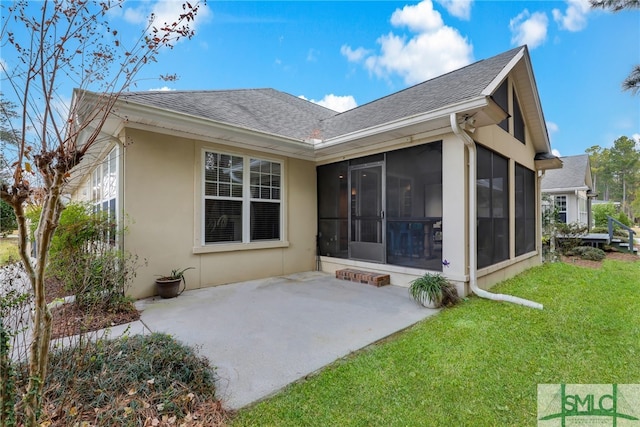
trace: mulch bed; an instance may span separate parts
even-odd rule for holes
[[[603,261],[598,261],[584,260],[578,257],[573,256],[569,257],[565,256],[562,256],[561,259],[562,262],[588,268],[598,269],[602,267]],[[622,252],[607,252],[605,259],[610,260],[614,260],[628,262],[640,262],[640,256],[628,253]]]
[[[100,305],[93,306],[87,309],[84,309],[75,304],[64,304],[52,309],[52,339],[70,336],[111,327],[136,321],[140,318],[140,314],[135,308],[134,304],[132,303],[120,311],[115,311],[104,306]],[[49,278],[46,282],[46,299],[48,303],[56,299],[68,296],[71,293],[64,289],[64,283],[57,279],[53,278]]]

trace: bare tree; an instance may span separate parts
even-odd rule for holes
[[[22,399],[27,425],[36,426],[44,380],[46,376],[51,330],[51,314],[45,301],[45,271],[51,239],[57,227],[63,206],[61,198],[66,181],[87,152],[98,140],[101,130],[120,95],[130,87],[143,67],[154,60],[161,49],[172,46],[182,38],[190,39],[193,35],[193,22],[201,5],[185,2],[173,22],[155,22],[153,14],[135,42],[129,44],[108,21],[110,12],[122,6],[123,0],[56,0],[37,2],[21,1],[2,5],[1,45],[3,52],[15,56],[15,61],[9,64],[6,54],[0,63],[4,76],[3,88],[17,106],[18,117],[7,117],[8,133],[17,137],[10,179],[0,185],[0,197],[13,207],[18,223],[20,256],[29,278],[34,296],[33,337],[29,349],[29,382]],[[36,234],[37,258],[33,261],[27,252],[28,229],[25,214],[25,204],[32,194],[36,181],[44,193],[43,208]],[[76,88],[68,113],[61,108],[63,96],[60,92],[62,84],[71,82]]]

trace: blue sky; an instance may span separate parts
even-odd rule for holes
[[[623,135],[640,139],[640,96],[621,91],[621,83],[635,64],[640,63],[640,10],[613,13],[590,9],[587,0],[546,1],[426,0],[421,2],[374,1],[334,2],[209,1],[206,9],[199,15],[194,40],[181,42],[173,49],[162,53],[157,62],[145,70],[135,90],[163,89],[178,90],[206,89],[273,88],[340,110],[363,104],[451,70],[500,53],[522,44],[528,44],[553,149],[562,156],[580,154],[591,145],[610,146],[615,139]],[[163,17],[180,2],[135,1],[125,3],[125,7],[111,17],[113,25],[125,34],[142,29],[150,10]],[[176,73],[181,78],[177,82],[166,83],[147,78],[161,73]]]

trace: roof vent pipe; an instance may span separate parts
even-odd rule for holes
[[[492,293],[479,288],[477,285],[477,222],[476,179],[476,148],[475,143],[471,137],[462,129],[458,123],[458,117],[456,113],[450,113],[450,121],[453,132],[463,141],[468,150],[469,155],[468,184],[468,199],[469,210],[468,214],[469,228],[469,277],[470,287],[473,293],[480,297],[492,300],[509,302],[537,309],[543,309],[543,305],[539,303],[510,295]]]

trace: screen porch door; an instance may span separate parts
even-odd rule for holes
[[[383,199],[384,191],[384,161],[365,165],[351,166],[349,170],[350,205],[349,216],[349,258],[354,259],[381,263],[385,263],[385,252],[384,231],[385,227],[384,208],[385,204]]]

